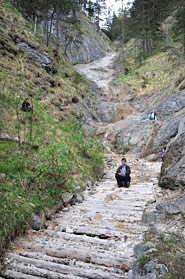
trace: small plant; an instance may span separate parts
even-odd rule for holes
[[[138,261],[139,261],[139,267],[141,268],[145,267],[143,266],[148,263],[151,259],[149,256],[143,256],[141,257],[140,257]]]

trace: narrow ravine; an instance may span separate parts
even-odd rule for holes
[[[88,187],[84,194],[84,202],[73,206],[69,205],[56,215],[54,219],[47,224],[47,229],[37,232],[30,230],[27,235],[16,242],[13,249],[7,254],[6,261],[6,270],[2,278],[21,279],[39,279],[43,278],[62,279],[117,279],[130,278],[133,260],[133,247],[142,240],[143,236],[147,229],[141,222],[142,215],[146,208],[149,201],[154,198],[159,191],[157,184],[157,179],[160,169],[160,163],[150,163],[144,160],[137,159],[131,154],[126,156],[128,163],[132,171],[132,179],[130,188],[118,188],[114,177],[117,167],[120,163],[121,156],[112,152],[105,155],[106,168],[104,178],[94,185]],[[97,84],[104,98],[109,98],[109,84],[113,78],[114,72],[112,65],[115,53],[111,53],[103,58],[91,63],[77,66],[78,71]]]

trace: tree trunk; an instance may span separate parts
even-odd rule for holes
[[[125,50],[124,47],[125,49],[124,40],[124,20],[123,5],[123,0],[122,1],[122,50],[123,64],[123,74],[125,77]]]
[[[57,3],[56,8],[56,55],[58,56],[59,41],[59,7]]]
[[[37,16],[35,16],[34,30],[34,34],[36,34],[37,28]]]

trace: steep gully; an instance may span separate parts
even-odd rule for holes
[[[133,247],[140,242],[147,227],[141,223],[142,215],[149,203],[160,191],[157,185],[157,178],[160,168],[160,163],[150,163],[143,160],[137,159],[131,154],[127,155],[128,163],[132,170],[132,180],[130,188],[117,188],[114,176],[115,171],[120,162],[120,156],[112,151],[108,151],[105,157],[106,167],[104,177],[93,186],[89,185],[84,194],[85,199],[82,203],[67,207],[57,214],[55,218],[47,224],[47,229],[37,232],[30,230],[26,236],[20,239],[14,244],[14,248],[9,251],[6,258],[6,270],[1,278],[22,279],[60,278],[71,279],[78,279],[83,278],[90,279],[118,279],[131,278],[131,273],[133,258]],[[123,106],[127,97],[125,92],[120,101],[115,96],[110,84],[112,80],[114,72],[112,65],[115,53],[110,53],[103,58],[85,65],[80,65],[76,68],[80,73],[84,74],[88,79],[95,82],[102,93],[103,100],[110,101],[117,108]],[[101,122],[100,130],[109,131],[109,125],[114,125]],[[131,109],[131,113],[134,113],[134,109]],[[108,144],[105,136],[105,144]]]

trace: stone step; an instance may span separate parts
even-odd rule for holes
[[[47,229],[41,232],[34,233],[30,231],[28,240],[25,238],[19,241],[18,249],[7,255],[6,260],[6,272],[3,278],[18,279],[39,279],[43,278],[58,279],[129,279],[128,272],[132,267],[133,251],[134,246],[142,240],[144,232],[148,229],[140,223],[142,215],[148,201],[154,198],[155,192],[159,191],[153,182],[158,173],[159,167],[156,163],[148,164],[144,163],[144,167],[148,177],[145,181],[141,181],[142,172],[142,160],[140,165],[133,165],[133,170],[136,174],[132,179],[131,188],[118,188],[114,177],[115,169],[108,169],[109,176],[98,182],[100,184],[92,187],[93,195],[89,195],[88,191],[85,192],[85,202],[73,206],[69,206],[69,211],[60,211],[53,220],[47,222]],[[147,177],[143,173],[143,178]]]
[[[14,254],[10,254],[12,262],[8,264],[8,268],[13,267],[18,271],[31,275],[39,276],[41,277],[48,278],[47,276],[51,276],[49,278],[64,278],[59,276],[66,274],[81,276],[82,277],[87,276],[87,278],[98,279],[110,279],[114,278],[117,279],[124,278],[121,274],[117,274],[113,271],[114,272],[108,272],[97,269],[97,265],[106,265],[108,261],[107,259],[99,258],[100,262],[96,265],[94,270],[83,267],[83,268],[76,266],[72,266],[51,262],[46,261],[46,260],[30,258]],[[64,251],[47,250],[47,255],[54,257],[60,258],[64,257]],[[128,271],[128,266],[126,266],[120,261],[120,269],[127,269]],[[86,254],[86,258],[84,257],[88,263],[88,261],[92,262],[92,258]],[[68,252],[65,257],[69,256],[74,259],[74,254],[71,254]],[[80,255],[75,255],[75,258],[80,257]],[[115,267],[112,264],[111,267]]]

